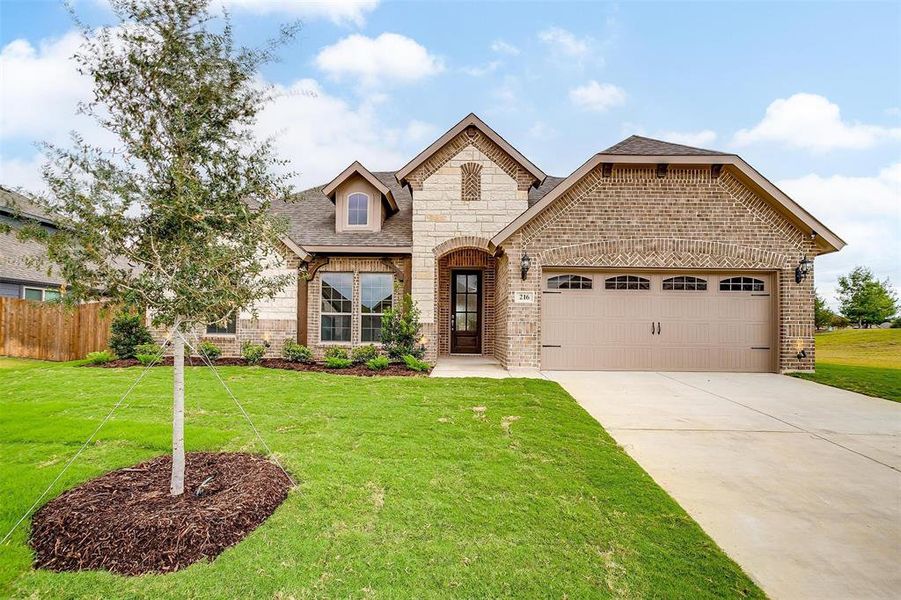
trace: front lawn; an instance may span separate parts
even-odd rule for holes
[[[557,384],[538,380],[362,378],[289,372],[250,367],[225,367],[221,371],[280,458],[301,484],[265,524],[211,563],[199,563],[174,574],[127,578],[103,572],[56,573],[32,570],[26,526],[16,531],[11,544],[0,546],[0,597],[190,597],[194,598],[421,597],[761,597],[762,592]],[[0,532],[2,536],[50,481],[139,372],[134,369],[95,369],[5,360],[0,365]],[[52,495],[102,473],[168,452],[171,368],[154,368],[86,453],[74,465]],[[187,448],[260,451],[245,423],[207,369],[187,368]]]
[[[816,334],[816,372],[794,374],[798,377],[888,400],[901,401],[901,329],[847,329]]]

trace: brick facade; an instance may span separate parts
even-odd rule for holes
[[[496,354],[509,367],[539,367],[541,331],[540,301],[533,304],[513,304],[513,291],[533,291],[540,300],[543,267],[580,266],[619,268],[690,268],[770,271],[776,273],[779,341],[778,367],[779,371],[814,369],[813,274],[800,284],[794,282],[794,269],[802,255],[814,256],[813,241],[725,169],[716,179],[709,168],[670,168],[665,177],[658,177],[655,167],[614,167],[609,177],[604,177],[599,166],[504,243],[506,280],[497,287],[506,289],[507,314],[498,311],[498,329],[505,329],[506,351]],[[532,258],[532,267],[525,282],[520,279],[519,258],[525,250]],[[796,355],[803,347],[808,356],[800,361]]]
[[[481,323],[482,355],[489,356],[494,355],[496,298],[495,293],[496,259],[485,251],[473,248],[464,248],[445,254],[438,259],[438,275],[436,279],[437,317],[437,356],[445,356],[451,353],[450,334],[450,326],[452,273],[456,269],[476,270],[482,272],[482,290]]]

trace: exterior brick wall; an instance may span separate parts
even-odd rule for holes
[[[337,346],[346,348],[349,352],[353,347],[368,343],[361,342],[360,303],[360,274],[365,273],[395,273],[394,282],[393,306],[398,306],[403,299],[403,282],[397,275],[395,269],[385,263],[386,259],[402,272],[407,258],[396,258],[340,256],[329,258],[329,262],[317,270],[308,285],[308,345],[317,359],[321,359],[328,348]],[[321,304],[321,275],[328,272],[339,272],[354,273],[353,294],[353,313],[350,343],[330,342],[321,342],[320,318]]]
[[[438,276],[435,283],[438,312],[437,325],[439,331],[437,355],[442,357],[451,353],[450,328],[452,272],[456,269],[470,269],[482,272],[482,296],[481,319],[482,355],[490,356],[494,354],[495,326],[496,322],[495,315],[496,308],[495,289],[496,259],[483,250],[466,248],[454,251],[444,255],[438,259]]]
[[[541,331],[540,303],[544,266],[576,266],[658,268],[754,269],[776,273],[779,341],[778,370],[812,370],[814,365],[813,322],[813,276],[796,285],[793,271],[803,253],[812,259],[814,252],[812,240],[725,169],[719,178],[713,178],[709,168],[683,168],[671,166],[665,177],[658,179],[655,168],[614,167],[610,177],[603,177],[600,166],[504,243],[506,277],[511,289],[506,290],[506,352],[496,353],[505,365],[513,367],[539,367]],[[519,258],[525,250],[534,260],[526,281],[520,281]],[[513,304],[512,294],[518,290],[535,292],[536,304]],[[795,357],[802,347],[808,354],[804,360]]]

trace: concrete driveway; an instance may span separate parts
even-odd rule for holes
[[[899,598],[901,584],[901,405],[785,376],[769,374],[546,372],[547,377],[560,383],[577,400],[772,598]]]

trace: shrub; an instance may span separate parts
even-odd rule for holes
[[[384,356],[377,356],[367,361],[366,364],[367,368],[374,371],[382,370],[386,369],[389,365],[389,361],[388,357]]]
[[[403,360],[405,363],[408,369],[419,372],[423,372],[429,370],[431,366],[427,363],[410,354],[408,354],[403,356]]]
[[[242,356],[251,365],[259,364],[264,356],[267,348],[265,346],[247,341],[242,346]]]
[[[162,348],[155,343],[150,343],[148,344],[141,344],[135,347],[135,356],[143,366],[147,366],[157,361],[160,357],[162,353]]]
[[[358,346],[351,351],[351,358],[355,364],[362,364],[379,356],[379,350],[372,344]]]
[[[332,369],[342,369],[350,367],[352,365],[352,361],[350,359],[331,356],[332,357],[326,357],[325,362],[325,367]]]
[[[287,338],[284,344],[282,353],[284,358],[290,362],[309,363],[312,359],[312,353],[310,349],[305,346],[298,343],[293,339]]]
[[[199,352],[204,356],[208,358],[211,362],[217,360],[221,356],[222,352],[220,348],[215,344],[209,341],[202,341],[199,345]]]
[[[901,328],[901,317],[897,317],[891,321],[891,328]]]
[[[343,360],[348,360],[348,353],[346,349],[341,347],[331,347],[326,350],[324,355],[326,359],[331,358],[335,358]]]
[[[87,361],[91,364],[99,365],[101,364],[105,364],[113,360],[114,356],[111,352],[105,350],[103,351],[97,351],[88,353],[86,357]]]
[[[421,328],[419,320],[420,313],[410,295],[405,295],[400,310],[390,309],[386,310],[382,317],[381,324],[381,331],[383,350],[392,358],[399,359],[406,355],[411,355],[418,359],[424,355],[425,349],[419,342],[421,335]]]
[[[113,320],[111,324],[109,346],[113,353],[120,359],[135,358],[136,346],[153,343],[153,339],[148,329],[143,323],[143,316],[138,314],[120,313]]]

